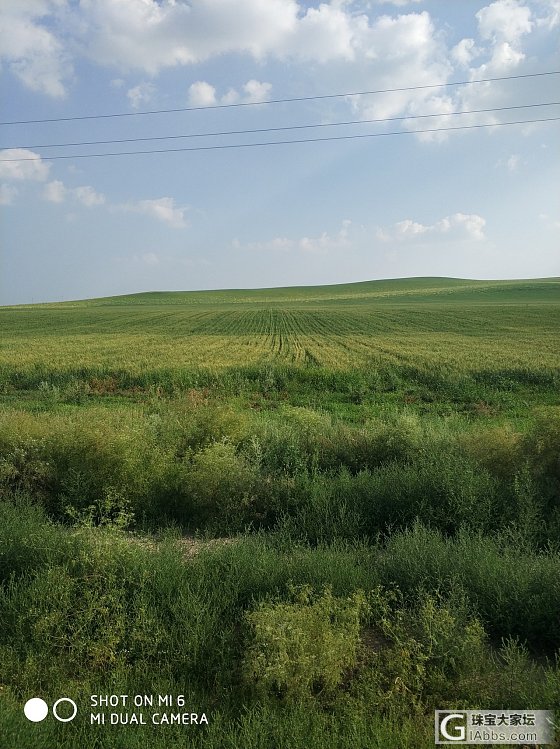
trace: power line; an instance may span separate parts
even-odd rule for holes
[[[560,71],[547,71],[543,72],[470,80],[412,86],[364,91],[289,98],[269,100],[258,102],[243,102],[167,109],[151,110],[136,112],[125,112],[91,115],[87,115],[58,118],[40,119],[0,122],[0,125],[36,124],[110,118],[140,116],[217,109],[234,108],[306,101],[330,99],[358,96],[419,90],[508,80],[532,78],[545,76],[558,75]]]
[[[159,136],[91,141],[43,144],[21,145],[2,147],[6,150],[44,148],[58,148],[143,142],[181,139],[224,136],[273,132],[318,128],[346,126],[360,124],[382,123],[417,119],[497,112],[530,108],[556,106],[560,105],[560,101],[555,102],[537,103],[453,112],[444,112],[428,114],[412,115],[372,119],[366,119],[328,123],[321,123],[252,129]]]
[[[218,145],[132,151],[112,152],[88,154],[64,155],[45,157],[38,157],[45,161],[74,159],[97,158],[111,156],[139,155],[218,150],[283,145],[357,139],[403,135],[465,130],[512,125],[529,124],[545,122],[560,121],[560,117],[547,118],[497,123],[478,124],[465,126],[456,126],[444,128],[436,128],[413,130],[408,131],[404,130],[388,132],[339,136],[334,136],[306,139],[298,139],[283,141],[272,141],[241,144],[226,144]],[[21,158],[19,159],[0,159],[0,163],[35,161],[35,158]]]

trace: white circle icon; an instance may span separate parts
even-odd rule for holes
[[[25,704],[24,709],[24,713],[28,720],[34,722],[40,722],[48,715],[48,705],[43,699],[35,697],[28,700]]]
[[[72,699],[68,698],[59,698],[54,704],[52,710],[54,716],[58,721],[63,722],[68,722],[74,719],[77,713],[77,705]],[[57,712],[57,708],[62,702],[66,702],[73,706],[73,711],[70,717],[60,717]]]

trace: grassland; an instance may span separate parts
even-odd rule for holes
[[[240,388],[240,379],[257,379],[275,369],[291,380],[310,381],[317,387],[322,379],[359,380],[364,388],[398,381],[457,390],[457,383],[506,383],[551,385],[558,373],[557,347],[560,324],[560,281],[553,279],[530,282],[468,282],[451,279],[424,279],[301,289],[145,294],[64,304],[0,309],[3,336],[0,346],[0,386],[6,391],[37,388],[42,382],[60,387],[79,380],[99,389],[122,391],[156,386],[169,393],[189,387],[233,383],[232,388]]]
[[[425,278],[305,288],[157,293],[43,305],[0,308],[0,716],[6,746],[40,749],[229,748],[368,747],[415,749],[432,746],[434,708],[556,708],[560,703],[560,335],[560,279],[496,282]],[[90,726],[89,694],[185,694],[189,712],[208,712],[209,726]],[[72,696],[81,708],[75,722],[29,724],[21,709],[29,696]]]

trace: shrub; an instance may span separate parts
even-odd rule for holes
[[[413,460],[420,452],[424,443],[425,435],[419,417],[408,411],[386,414],[383,419],[372,420],[364,426],[357,427],[335,422],[330,415],[307,408],[284,407],[280,414],[281,420],[268,418],[259,425],[256,437],[260,449],[259,457],[262,470],[273,472],[282,471],[292,475],[306,470],[317,471],[335,470],[346,467],[353,473],[366,469],[371,469],[389,462]],[[250,443],[247,447],[248,454],[253,455]]]
[[[6,580],[12,575],[18,577],[25,573],[30,573],[44,565],[56,565],[64,559],[75,556],[78,545],[74,536],[70,535],[65,528],[48,520],[44,508],[24,494],[15,494],[8,500],[0,500],[0,581]]]
[[[231,621],[223,616],[223,599],[227,599],[229,591],[206,589],[204,563],[201,570],[190,570],[178,545],[164,544],[156,549],[118,533],[98,528],[73,531],[48,526],[36,538],[41,543],[54,541],[59,534],[67,542],[54,549],[42,550],[37,563],[32,556],[29,567],[0,587],[0,654],[3,666],[3,682],[24,692],[70,679],[109,678],[125,673],[132,679],[152,679],[154,673],[161,677],[193,680],[195,670],[198,679],[212,681],[232,671],[231,654],[224,645],[232,628]],[[24,538],[9,551],[8,566],[20,572],[17,555]]]
[[[355,540],[365,534],[366,521],[356,500],[357,488],[360,478],[352,476],[345,468],[337,474],[303,473],[294,477],[285,512],[281,518],[279,528],[293,537],[312,543],[329,543],[339,539]]]
[[[85,402],[92,392],[90,385],[87,381],[75,379],[73,379],[64,387],[63,394],[63,401],[66,403],[77,404],[81,404]]]
[[[247,416],[235,410],[229,404],[210,399],[205,392],[191,389],[181,398],[177,398],[170,404],[165,404],[158,409],[159,423],[157,430],[158,438],[175,446],[175,453],[178,458],[183,458],[216,442],[226,440],[236,445],[248,435],[248,420]]]
[[[185,491],[192,504],[195,515],[200,522],[216,521],[221,527],[226,525],[232,528],[242,528],[246,518],[250,516],[250,509],[253,502],[256,486],[257,474],[242,456],[237,454],[234,445],[223,441],[211,444],[195,455],[185,474]]]
[[[361,590],[346,598],[334,597],[330,588],[326,587],[321,595],[314,595],[310,586],[303,586],[297,591],[293,591],[295,600],[291,603],[261,603],[257,609],[247,614],[247,620],[252,632],[252,640],[245,654],[243,669],[245,681],[263,697],[277,697],[291,702],[305,700],[314,695],[330,696],[343,681],[348,671],[356,666],[358,659],[360,624],[367,610],[366,598]]]
[[[462,450],[470,457],[485,468],[492,474],[504,481],[509,481],[520,467],[521,460],[520,441],[520,435],[514,431],[508,425],[471,431],[460,436],[458,443]]]
[[[392,461],[400,461],[409,460],[415,456],[422,445],[423,437],[423,430],[419,417],[413,413],[405,410],[397,413],[389,413],[384,419],[372,424],[372,436],[369,461],[370,465],[377,465]]]
[[[426,437],[419,417],[408,410],[398,412],[389,412],[381,418],[369,421],[362,427],[349,426],[344,424],[337,424],[328,431],[321,433],[317,442],[319,449],[318,467],[324,469],[348,468],[352,473],[375,468],[393,462],[405,462],[414,460],[420,453]]]
[[[430,590],[440,589],[444,591],[463,590],[492,638],[499,643],[503,638],[516,637],[534,649],[551,652],[557,649],[560,641],[560,554],[529,552],[519,546],[467,531],[460,532],[456,539],[447,539],[437,532],[416,523],[412,529],[392,536],[379,563],[380,575],[385,584],[398,585],[400,589],[410,595],[420,587]]]
[[[44,402],[49,404],[53,404],[57,403],[60,399],[60,389],[57,385],[46,380],[44,380],[39,383],[38,388],[40,399]]]
[[[40,498],[47,495],[53,481],[53,467],[45,457],[44,440],[37,440],[32,438],[25,441],[17,441],[10,446],[0,458],[0,497],[8,496],[13,492],[19,492],[28,493]]]
[[[527,457],[536,475],[548,481],[553,486],[557,496],[560,488],[560,407],[539,410],[536,415],[535,422],[522,440],[522,450]]]
[[[135,516],[130,499],[122,492],[112,486],[108,486],[103,489],[102,495],[98,497],[89,506],[78,508],[70,501],[65,508],[66,515],[79,525],[90,526],[109,526],[124,530],[133,524]],[[64,502],[65,497],[63,494],[60,501]]]
[[[106,523],[117,520],[130,522],[134,514],[143,517],[148,515],[149,505],[160,495],[167,495],[175,478],[170,447],[158,442],[149,422],[136,414],[102,408],[88,408],[86,412],[73,412],[69,414],[15,414],[9,410],[0,415],[0,496],[8,496],[15,492],[23,492],[40,501],[54,518]]]
[[[488,655],[485,632],[481,623],[470,614],[466,599],[455,593],[446,599],[438,593],[419,593],[407,607],[398,590],[379,587],[371,595],[373,627],[385,638],[384,647],[378,648],[371,665],[374,671],[368,678],[377,686],[379,705],[418,708],[423,703],[432,706],[443,706],[475,695],[478,679]]]
[[[260,426],[257,434],[253,436],[249,443],[244,447],[248,459],[266,473],[282,473],[293,475],[298,472],[307,470],[311,462],[309,452],[310,442],[307,436],[307,449],[305,449],[301,436],[293,425],[288,422],[278,423],[268,420]]]
[[[494,496],[495,484],[487,472],[479,469],[468,460],[457,455],[435,452],[409,464],[391,464],[357,476],[355,484],[356,500],[359,504],[366,531],[372,536],[379,532],[394,528],[408,527],[417,519],[432,527],[450,534],[456,533],[462,526],[473,528],[487,528]]]

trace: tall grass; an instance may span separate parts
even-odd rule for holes
[[[72,532],[66,548],[55,542],[52,526],[31,505],[20,505],[17,512],[6,502],[1,506],[10,523],[0,526],[2,544],[9,535],[9,560],[32,556],[31,544],[45,550],[35,566],[14,568],[0,590],[0,650],[3,666],[2,710],[6,736],[18,737],[19,744],[69,746],[136,746],[120,729],[95,728],[87,724],[89,693],[186,693],[190,710],[210,714],[211,727],[183,733],[137,729],[150,745],[231,746],[269,746],[279,738],[319,749],[332,735],[340,737],[340,746],[371,746],[373,725],[390,746],[429,746],[434,707],[486,704],[547,709],[559,704],[560,673],[552,658],[559,641],[554,615],[560,602],[560,556],[521,552],[506,544],[493,546],[466,534],[452,541],[420,526],[393,537],[387,545],[336,544],[314,548],[294,545],[286,536],[256,535],[238,538],[227,544],[202,546],[197,555],[186,559],[180,542],[170,539],[158,545],[146,545],[115,530],[89,529]],[[68,727],[24,725],[16,709],[29,694],[42,694],[48,701],[68,693],[81,705],[80,719]],[[322,669],[337,676],[323,683],[319,670],[304,692],[286,692],[316,642],[318,626],[323,633]],[[291,656],[286,673],[265,641],[276,633]],[[535,663],[522,643],[549,653],[551,661]],[[337,633],[343,621],[354,639],[349,652]],[[253,690],[274,665],[276,676],[271,688]],[[359,617],[352,602],[364,601]],[[421,738],[412,739],[412,725]]]
[[[397,747],[423,749],[433,745],[434,708],[556,708],[560,703],[560,416],[558,400],[556,281],[496,283],[415,279],[314,290],[300,289],[101,300],[71,306],[0,310],[5,345],[0,353],[0,696],[2,740],[8,746],[43,749],[244,748]],[[189,712],[209,713],[209,726],[125,727],[89,725],[89,694],[185,694]],[[24,720],[20,706],[30,695],[74,697],[80,706],[78,718],[68,725],[49,720],[35,726]]]
[[[24,493],[42,505],[53,519],[79,524],[155,528],[170,521],[192,531],[210,530],[217,535],[253,528],[283,527],[307,543],[375,536],[410,527],[417,520],[445,534],[456,535],[461,529],[488,534],[507,531],[520,544],[534,549],[556,544],[560,520],[558,505],[560,478],[556,457],[560,448],[557,409],[540,411],[524,434],[510,426],[479,429],[457,419],[421,419],[408,409],[389,412],[382,418],[372,417],[362,425],[350,425],[326,413],[307,408],[284,406],[272,411],[247,413],[194,391],[175,402],[155,401],[142,408],[91,408],[55,414],[49,412],[34,414],[6,409],[0,416],[0,494]]]

